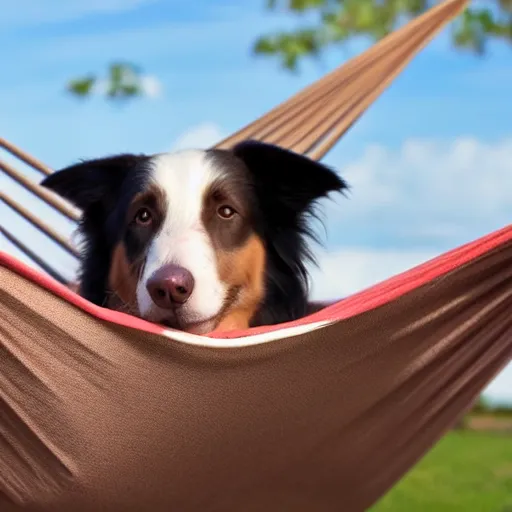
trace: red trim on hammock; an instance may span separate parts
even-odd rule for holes
[[[512,225],[509,226],[445,253],[435,258],[331,305],[317,312],[299,320],[278,325],[258,327],[242,331],[218,332],[206,336],[215,338],[233,338],[274,331],[283,328],[325,321],[335,321],[345,319],[386,304],[415,289],[475,259],[512,240]],[[161,334],[169,329],[129,315],[99,307],[87,301],[49,276],[30,267],[8,254],[0,251],[0,265],[8,267],[25,278],[39,285],[97,318],[127,327],[157,334]]]

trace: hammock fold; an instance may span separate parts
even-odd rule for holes
[[[208,338],[169,330],[127,315],[91,305],[60,284],[4,254],[0,259],[0,392],[0,509],[50,511],[198,511],[365,510],[387,491],[426,452],[475,400],[479,393],[510,360],[512,351],[512,230],[511,226],[442,256],[292,324],[237,333],[234,338]]]
[[[51,278],[0,252],[0,511],[52,512],[84,511],[157,512],[364,511],[386,493],[470,407],[481,391],[512,358],[512,225],[292,323],[201,337],[175,331],[120,313],[94,306]],[[225,148],[247,137],[263,140],[320,158],[377,97],[419,49],[465,6],[467,0],[447,0],[218,145]],[[47,174],[52,171],[0,139],[0,144]],[[30,190],[37,188],[20,180],[16,171],[0,162],[0,167]],[[59,209],[71,219],[78,215],[60,204]],[[0,191],[0,200],[9,201]]]

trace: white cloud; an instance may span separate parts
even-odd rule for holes
[[[379,146],[374,146],[367,149],[361,160],[345,169],[344,173],[353,187],[355,198],[360,192],[364,194],[358,204],[367,210],[379,210],[385,206],[391,206],[395,208],[428,211],[438,214],[445,214],[454,210],[472,212],[477,208],[483,214],[497,214],[510,207],[510,192],[512,188],[512,137],[496,143],[488,143],[467,137],[456,139],[448,143],[439,142],[434,140],[408,139],[396,153]]]
[[[409,239],[411,244],[419,240],[441,241],[448,239],[458,241],[458,237],[472,237],[480,228],[493,229],[507,224],[512,216],[512,136],[493,143],[477,140],[470,137],[461,137],[449,142],[423,139],[408,139],[399,149],[394,151],[378,145],[368,147],[360,159],[341,168],[340,172],[347,180],[351,187],[350,200],[336,202],[340,205],[329,209],[331,215],[330,224],[347,223],[361,231],[367,228],[372,232],[385,233],[388,240]]]
[[[402,251],[391,249],[346,248],[335,252],[325,252],[318,257],[318,268],[312,269],[312,294],[315,299],[324,300],[343,298],[420,264],[436,256],[435,251],[421,250],[408,250]]]
[[[151,98],[157,98],[161,96],[163,92],[163,88],[162,84],[158,78],[154,76],[150,75],[146,75],[141,77],[141,82],[142,88],[146,95]]]
[[[213,146],[220,141],[226,136],[217,124],[210,122],[204,122],[187,130],[175,140],[171,147],[171,151],[175,151],[183,149],[205,149]]]

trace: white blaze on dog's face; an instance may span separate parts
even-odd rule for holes
[[[155,273],[168,265],[175,265],[188,271],[192,276],[194,283],[190,296],[184,304],[179,306],[182,324],[199,324],[212,320],[221,312],[228,292],[227,285],[220,280],[216,254],[211,239],[203,222],[203,215],[205,200],[213,185],[222,178],[222,169],[215,165],[211,159],[207,159],[205,151],[183,151],[177,153],[160,155],[153,158],[149,165],[149,181],[162,195],[164,207],[163,216],[159,229],[147,248],[145,264],[137,286],[137,302],[140,313],[143,317],[158,321],[165,321],[171,312],[156,305],[148,291],[148,282]]]
[[[247,327],[264,295],[265,252],[262,240],[255,230],[256,204],[249,172],[242,163],[231,154],[212,151],[189,150],[151,157],[139,170],[139,175],[144,175],[142,191],[134,195],[128,208],[126,234],[114,251],[113,263],[110,274],[110,286],[119,295],[127,268],[139,265],[135,294],[136,307],[140,316],[146,319],[189,331],[203,333],[220,326],[225,329]],[[131,291],[127,290],[122,300],[130,302]]]

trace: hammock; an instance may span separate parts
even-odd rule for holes
[[[500,230],[293,323],[205,337],[178,332],[91,304],[48,275],[34,270],[2,252],[0,258],[0,511],[183,511],[361,511],[367,509],[396,483],[460,417],[512,357],[512,225]],[[263,138],[319,158],[364,110],[421,46],[465,5],[464,1],[449,0],[385,39],[369,51],[222,143],[223,148],[244,137]]]

